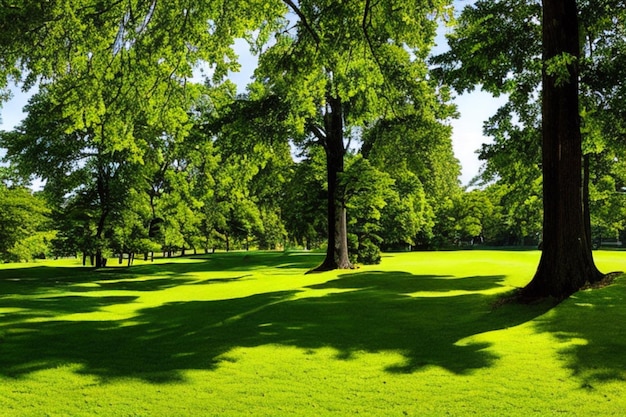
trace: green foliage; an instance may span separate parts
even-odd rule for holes
[[[0,183],[0,261],[11,262],[32,260],[36,257],[45,257],[50,254],[50,242],[54,237],[55,232],[51,231],[49,221],[50,210],[42,196],[33,195],[32,191],[24,187],[9,187]]]
[[[326,170],[323,150],[319,147],[309,148],[307,155],[295,165],[294,170],[286,184],[284,190],[285,195],[282,201],[281,210],[289,236],[295,244],[308,249],[316,248],[324,240],[327,227],[327,217],[325,204],[327,200],[327,185],[325,180]]]
[[[353,243],[352,254],[357,262],[367,264],[376,264],[380,262],[380,244],[383,240],[380,235],[382,229],[381,220],[382,210],[386,205],[390,195],[394,194],[393,186],[394,182],[391,176],[374,168],[369,162],[360,155],[355,155],[348,158],[346,169],[340,180],[340,184],[344,187],[343,191],[348,211],[348,223],[351,232],[357,239]]]
[[[546,74],[552,77],[554,77],[556,86],[558,87],[564,84],[572,81],[571,78],[570,67],[577,64],[577,58],[566,52],[564,52],[545,61],[544,65],[546,66]]]
[[[452,149],[450,128],[437,121],[431,113],[415,113],[408,117],[380,120],[365,132],[362,151],[366,158],[378,169],[389,174],[394,179],[396,194],[389,197],[388,204],[383,211],[383,229],[381,233],[386,247],[391,248],[405,247],[409,245],[427,246],[433,244],[435,224],[445,222],[444,208],[451,197],[461,192],[457,179],[460,172],[459,162],[454,156]],[[452,108],[441,103],[439,112],[453,116]]]
[[[433,58],[433,62],[439,69],[437,73],[458,91],[470,91],[479,86],[497,96],[501,94],[523,95],[527,97],[535,93],[537,86],[541,79],[541,3],[535,0],[513,0],[479,1],[463,8],[452,33],[446,36],[451,50]]]

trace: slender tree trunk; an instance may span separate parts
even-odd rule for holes
[[[95,267],[98,268],[104,267],[103,263],[102,244],[101,239],[103,238],[106,222],[109,212],[108,205],[109,201],[108,182],[109,175],[103,167],[99,167],[98,173],[97,186],[98,194],[101,210],[100,216],[98,221],[95,238],[96,248],[95,258],[96,262]]]
[[[327,212],[328,216],[328,245],[325,260],[315,271],[323,271],[337,269],[347,269],[352,268],[348,255],[347,232],[347,221],[345,199],[343,188],[339,183],[340,175],[344,170],[344,158],[346,151],[343,139],[343,116],[341,99],[335,98],[328,98],[330,111],[325,114],[326,144],[325,148],[327,164],[328,200]]]
[[[543,75],[542,128],[543,142],[542,153],[544,217],[543,222],[543,251],[537,271],[533,279],[522,291],[522,298],[535,298],[548,296],[563,299],[581,288],[585,283],[599,280],[603,276],[595,266],[586,234],[583,206],[582,162],[581,137],[578,98],[578,62],[567,66],[569,79],[557,82],[557,74],[549,74],[544,64]],[[575,57],[580,57],[576,0],[543,0],[543,34],[544,62],[565,53]]]
[[[101,249],[97,249],[95,255],[95,268],[102,268],[105,266],[104,261],[104,257]]]

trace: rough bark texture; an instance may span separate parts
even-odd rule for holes
[[[589,189],[590,179],[590,159],[589,154],[585,154],[583,158],[583,210],[584,216],[585,234],[588,246],[593,249],[593,243],[591,229],[590,201]]]
[[[339,183],[339,175],[344,171],[344,158],[346,151],[343,139],[343,117],[341,100],[337,98],[328,98],[329,110],[325,116],[325,123],[326,139],[325,147],[327,162],[328,199],[328,245],[325,260],[315,271],[324,271],[336,269],[346,269],[353,268],[348,256],[347,233],[347,219],[344,193]]]
[[[543,140],[542,156],[543,160],[543,192],[544,208],[543,251],[537,272],[532,280],[522,291],[522,298],[534,298],[550,296],[560,299],[567,297],[587,283],[600,280],[602,275],[595,266],[585,228],[585,215],[583,208],[582,158],[580,124],[578,101],[578,76],[577,63],[568,66],[570,75],[568,81],[557,83],[555,74],[549,74],[543,66],[543,124],[542,128]],[[579,44],[576,0],[543,0],[543,32],[544,62],[564,52],[579,58]]]

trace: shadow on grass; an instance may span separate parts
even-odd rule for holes
[[[205,285],[211,281],[223,283],[244,278],[247,274],[238,277],[212,278],[200,282],[195,278],[186,278],[191,274],[222,271],[227,272],[248,272],[254,269],[270,268],[287,269],[301,269],[305,272],[322,261],[324,255],[315,252],[289,253],[267,251],[269,252],[236,252],[199,255],[176,259],[169,262],[161,262],[125,267],[112,267],[96,270],[90,267],[43,266],[8,268],[0,269],[0,294],[40,294],[65,288],[81,292],[80,285],[98,282],[99,286],[112,290],[157,291],[188,283],[194,282]]]
[[[604,288],[578,292],[563,302],[548,315],[537,322],[538,330],[552,333],[557,340],[564,344],[559,353],[561,358],[571,370],[573,375],[581,380],[581,388],[592,389],[599,383],[610,381],[626,381],[626,276],[622,275],[616,279],[614,283]]]
[[[293,290],[262,293],[244,297],[213,301],[170,302],[156,307],[141,309],[132,319],[113,321],[81,321],[55,320],[53,314],[95,312],[105,307],[134,302],[134,297],[98,296],[99,288],[93,288],[90,294],[29,299],[28,294],[21,293],[0,297],[0,374],[15,377],[69,363],[79,363],[83,373],[98,376],[104,380],[121,377],[132,377],[154,382],[166,382],[182,378],[182,371],[192,369],[210,370],[216,368],[231,350],[240,347],[254,347],[271,344],[310,349],[329,347],[335,349],[339,360],[352,360],[361,353],[392,352],[401,354],[405,359],[385,370],[394,373],[409,373],[434,365],[462,375],[492,365],[497,358],[485,343],[474,343],[463,341],[470,336],[523,323],[545,313],[548,305],[528,306],[507,305],[495,310],[490,307],[495,298],[480,291],[502,288],[504,276],[451,277],[447,276],[421,276],[399,272],[359,272],[345,273],[325,283]],[[313,260],[306,256],[300,260],[264,257],[256,264],[253,255],[249,260],[249,269],[293,264],[305,270]],[[172,284],[170,276],[149,281],[165,280],[166,286],[157,282],[149,289],[144,282],[135,290],[158,291]],[[235,262],[234,270],[245,269],[241,258],[232,258],[223,262]],[[180,273],[179,267],[173,264],[162,266],[171,274]],[[48,279],[43,276],[29,284],[46,286]],[[183,270],[193,264],[199,270],[211,263],[183,264]],[[48,317],[48,321],[29,320],[37,316]],[[129,288],[104,286],[108,290]]]

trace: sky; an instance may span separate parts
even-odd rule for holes
[[[454,102],[458,105],[459,118],[451,121],[453,148],[456,158],[460,161],[462,169],[460,180],[462,185],[467,185],[479,172],[481,164],[476,153],[483,143],[489,143],[490,139],[483,136],[482,131],[483,124],[504,102],[505,98],[494,98],[489,94],[478,90],[455,97]],[[10,101],[3,103],[0,109],[0,130],[10,131],[26,116],[22,111],[33,91],[25,93],[16,87],[13,91],[13,97]],[[253,71],[257,61],[249,52],[246,43],[242,41],[236,44],[235,48],[239,51],[241,66],[241,72],[231,75],[231,80],[237,84],[242,91],[250,80]],[[447,48],[443,28],[437,38],[437,51],[443,51]],[[0,155],[4,152],[0,151]]]

